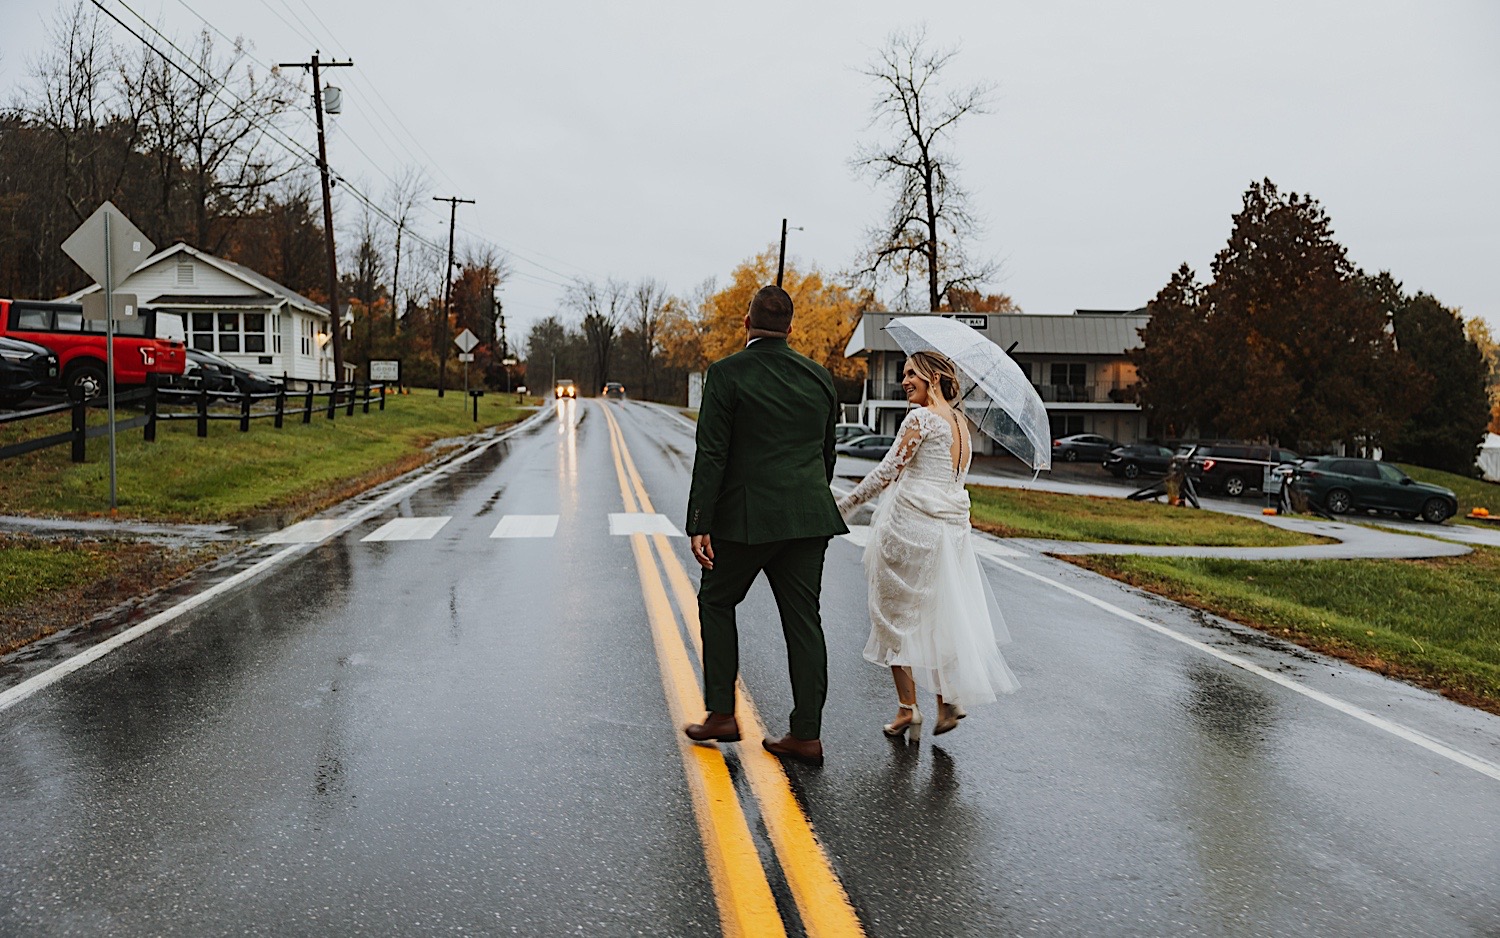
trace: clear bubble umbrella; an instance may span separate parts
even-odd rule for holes
[[[884,328],[908,355],[918,351],[937,351],[954,362],[958,373],[963,411],[977,427],[1034,470],[1051,469],[1051,430],[1044,404],[1026,374],[1006,352],[975,329],[956,320],[934,315],[895,317]]]

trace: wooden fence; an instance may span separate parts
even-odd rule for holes
[[[198,437],[207,437],[210,420],[237,420],[240,432],[249,432],[252,420],[269,419],[279,430],[288,418],[301,417],[301,423],[308,424],[316,413],[334,421],[339,410],[352,417],[358,407],[368,415],[373,403],[382,412],[385,408],[385,384],[337,385],[321,391],[309,383],[304,391],[281,390],[263,393],[178,390],[150,386],[116,394],[116,433],[143,428],[146,442],[155,442],[158,421],[196,420]],[[80,389],[72,389],[69,402],[0,415],[0,427],[70,412],[72,425],[68,430],[0,446],[0,460],[54,446],[70,444],[72,462],[85,462],[87,440],[108,435],[108,425],[88,427],[88,410],[107,407],[105,397],[84,398]],[[118,407],[140,404],[143,414],[120,421]],[[172,411],[163,408],[187,403],[193,406],[191,411]],[[232,412],[214,411],[215,406],[230,405]]]

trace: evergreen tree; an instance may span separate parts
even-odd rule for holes
[[[1280,193],[1269,179],[1250,185],[1228,241],[1212,262],[1213,281],[1194,298],[1191,315],[1173,306],[1184,301],[1183,268],[1158,298],[1153,313],[1168,312],[1166,319],[1143,330],[1144,347],[1136,358],[1142,367],[1143,399],[1157,414],[1171,406],[1188,407],[1201,435],[1273,440],[1286,445],[1340,441],[1372,447],[1392,439],[1420,403],[1420,375],[1394,346],[1385,309],[1334,237],[1327,214],[1312,197]],[[1201,335],[1199,339],[1180,334],[1185,330]]]
[[[1210,422],[1213,416],[1205,406],[1202,394],[1203,360],[1209,344],[1205,306],[1200,303],[1201,288],[1192,269],[1184,262],[1147,307],[1151,318],[1141,332],[1143,346],[1130,353],[1140,381],[1139,397],[1155,434],[1165,438],[1181,437]]]
[[[1480,348],[1466,336],[1463,318],[1424,292],[1407,297],[1387,273],[1376,279],[1390,300],[1395,339],[1402,353],[1422,372],[1426,400],[1404,425],[1390,447],[1392,456],[1423,466],[1472,476],[1477,456],[1490,417],[1487,390],[1487,363]]]

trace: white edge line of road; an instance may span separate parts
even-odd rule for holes
[[[1244,659],[1187,636],[1053,579],[996,557],[986,557],[990,562],[1053,587],[1103,610],[1242,669],[1420,747],[1460,765],[1500,782],[1500,766],[1479,757],[1452,747],[1411,728],[1375,715],[1348,702],[1296,682]]]
[[[1078,598],[1096,607],[1249,672],[1420,747],[1460,765],[1500,782],[1500,765],[1455,748],[1401,724],[1379,717],[1348,702],[1298,683],[1239,657],[1187,636],[1046,576],[1028,570],[998,557],[981,553],[982,559],[1041,582]],[[696,429],[692,422],[669,410],[671,416]]]
[[[404,498],[413,491],[435,481],[535,422],[547,419],[553,412],[545,407],[526,420],[434,470],[389,492],[343,519],[339,525],[317,542],[290,545],[274,554],[132,627],[31,677],[0,693],[0,713],[121,647],[180,617],[196,608],[258,576],[294,554],[305,551],[343,532],[373,514]]]

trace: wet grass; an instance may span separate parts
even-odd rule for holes
[[[1068,557],[1072,562],[1163,596],[1254,627],[1309,648],[1434,690],[1463,703],[1500,714],[1500,550],[1481,548],[1468,556],[1425,560],[1237,561],[1232,560],[1127,556]]]
[[[63,628],[83,622],[129,599],[163,587],[213,556],[213,551],[172,549],[135,542],[37,538],[20,535],[0,535],[0,655]]]
[[[1473,507],[1485,507],[1493,514],[1500,515],[1500,484],[1409,464],[1396,464],[1415,480],[1450,488],[1457,497],[1459,504],[1458,514],[1451,520],[1456,523],[1463,523],[1487,528],[1500,529],[1500,524],[1469,520],[1465,516]]]
[[[1327,539],[1282,529],[1256,520],[1208,511],[1180,508],[1149,502],[1133,502],[1125,499],[1070,495],[997,487],[970,485],[973,526],[997,536],[1140,545],[1271,547],[1327,543]]]
[[[211,422],[208,437],[199,440],[193,420],[159,423],[156,443],[145,443],[140,429],[118,435],[118,504],[121,517],[170,522],[231,522],[270,510],[305,515],[425,463],[438,454],[429,448],[433,442],[519,421],[529,413],[504,394],[480,398],[478,423],[472,420],[472,403],[459,392],[438,400],[435,390],[415,389],[411,394],[389,396],[385,410],[346,416],[342,408],[332,422],[319,413],[306,426],[293,416],[280,431],[268,421],[255,421],[245,434],[232,422]],[[0,513],[48,516],[95,516],[107,513],[109,484],[107,447],[103,439],[89,440],[86,463],[73,464],[67,444],[4,461],[0,488]],[[0,445],[67,429],[68,416],[59,416],[0,427]]]

